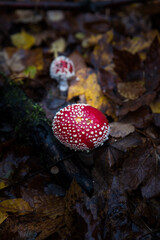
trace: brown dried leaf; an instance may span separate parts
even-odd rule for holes
[[[28,238],[28,235],[32,236],[34,231],[34,239],[39,240],[43,240],[50,236],[52,234],[59,231],[58,230],[63,226],[63,218],[62,216],[58,217],[54,220],[49,218],[49,219],[45,217],[41,217],[37,216],[35,214],[29,217],[26,216],[22,218],[16,219],[10,221],[10,227],[12,232],[17,233],[24,239]],[[35,239],[35,234],[36,232],[38,236]]]
[[[133,112],[140,108],[141,107],[145,105],[149,105],[155,98],[156,96],[156,92],[148,92],[146,93],[137,99],[128,101],[129,102],[124,102],[122,106],[117,109],[116,114],[117,116],[121,116],[125,115],[129,112]]]
[[[54,219],[58,216],[62,216],[64,213],[64,199],[61,197],[57,197],[53,195],[42,195],[40,196],[34,196],[34,207],[36,211],[37,216],[46,216],[50,218]]]
[[[160,172],[158,168],[158,165],[156,170],[156,166],[155,169],[155,171],[153,175],[153,176],[150,177],[147,181],[144,186],[141,187],[141,189],[142,195],[145,199],[158,197],[160,194]]]
[[[68,57],[73,61],[75,68],[75,72],[78,72],[80,69],[85,68],[86,68],[86,65],[84,60],[81,54],[80,53],[75,51],[76,52],[74,52]]]
[[[144,81],[135,81],[133,82],[120,82],[117,84],[117,88],[120,95],[125,98],[130,100],[134,100],[140,97],[145,91],[146,90],[144,86]]]
[[[110,64],[113,63],[112,59],[113,55],[113,51],[111,43],[113,37],[112,34],[112,30],[108,33],[112,36],[108,38],[108,37],[107,33],[103,35],[103,36],[99,41],[97,45],[95,46],[93,51],[91,55],[91,62],[95,67],[96,68],[101,67],[105,67]]]
[[[115,64],[115,70],[116,72],[122,80],[123,81],[135,81],[143,79],[143,77],[141,69],[141,61],[139,56],[137,53],[135,54],[130,53],[130,52],[124,50],[122,51],[115,49],[114,50],[114,55],[113,59]]]
[[[117,141],[110,144],[112,148],[115,148],[117,150],[124,152],[124,153],[134,149],[140,145],[143,144],[144,140],[140,135],[135,132],[133,132],[133,133],[129,135],[124,138],[122,138]]]
[[[111,123],[110,122],[110,127],[111,129],[110,134],[112,137],[119,138],[119,137],[123,138],[130,134],[131,132],[132,134],[135,130],[135,128],[132,124],[128,123],[115,122]]]
[[[9,47],[5,48],[5,55],[6,63],[11,70],[11,71],[20,73],[19,72],[23,71],[28,67],[32,65],[35,66],[38,71],[41,71],[43,68],[43,56],[42,49],[40,48],[38,48],[30,50],[18,49],[12,47]]]
[[[148,143],[139,147],[130,154],[129,158],[126,159],[123,165],[123,168],[121,174],[121,179],[122,183],[126,189],[133,190],[137,189],[138,186],[143,183],[143,185],[145,184],[146,180],[152,178],[152,177],[155,173],[156,169],[156,161],[153,147],[151,146]],[[127,182],[126,180],[127,178]]]
[[[136,127],[139,128],[143,128],[148,127],[152,120],[152,116],[149,108],[150,107],[144,106],[142,107],[141,107],[137,110],[133,112],[130,112],[126,115],[124,117],[122,121],[124,123],[130,123]]]
[[[125,50],[133,54],[142,52],[143,51],[150,47],[151,44],[155,37],[159,35],[159,32],[156,30],[151,30],[146,33],[143,33],[139,36],[135,36],[137,37],[122,39],[124,40],[120,42],[117,47],[119,48],[120,46],[121,50]]]
[[[160,63],[160,43],[157,37],[156,37],[152,43],[149,49],[147,54],[147,58],[145,64],[145,70],[144,74],[145,80],[145,86],[148,91],[155,90],[160,84],[160,67],[159,69]]]
[[[76,203],[77,201],[81,199],[82,195],[83,196],[81,187],[80,187],[76,181],[77,180],[73,180],[68,191],[67,192],[65,199],[66,210],[68,211],[72,211],[73,207]]]

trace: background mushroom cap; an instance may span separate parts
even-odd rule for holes
[[[107,140],[109,134],[110,128],[108,124],[108,121],[104,114],[97,109],[87,104],[72,104],[60,110],[55,116],[53,120],[53,126],[52,128],[55,136],[61,143],[70,148],[76,150],[89,150],[97,147],[103,144],[103,142]]]
[[[64,56],[60,56],[58,57],[51,62],[50,69],[50,77],[56,79],[56,80],[63,79],[63,78],[67,79],[74,76],[75,75],[75,71],[73,62],[68,58]]]

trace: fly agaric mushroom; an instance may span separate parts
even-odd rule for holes
[[[56,79],[59,84],[59,89],[63,96],[63,93],[67,92],[68,88],[68,79],[74,76],[75,74],[74,65],[72,61],[68,58],[64,56],[60,56],[53,60],[50,66],[50,74],[51,78]]]
[[[101,145],[108,139],[110,128],[107,119],[104,114],[97,109],[87,104],[72,104],[65,107],[60,110],[55,116],[53,120],[52,128],[55,136],[60,142],[71,149],[84,151],[88,151]]]

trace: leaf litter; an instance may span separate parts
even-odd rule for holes
[[[50,239],[93,239],[144,240],[148,239],[155,240],[160,238],[160,205],[159,201],[160,191],[160,174],[159,170],[160,152],[160,119],[159,115],[160,103],[159,99],[160,83],[159,71],[160,55],[160,35],[158,26],[160,22],[155,10],[155,2],[150,2],[151,7],[142,9],[143,4],[135,4],[121,7],[112,11],[108,9],[93,13],[81,12],[75,13],[59,11],[36,11],[20,10],[12,11],[12,15],[3,12],[0,17],[0,23],[5,21],[5,31],[0,25],[0,42],[1,46],[0,59],[0,70],[31,98],[42,106],[47,118],[51,120],[59,108],[73,102],[81,102],[90,104],[108,115],[111,128],[111,133],[109,139],[104,145],[93,151],[94,164],[90,165],[85,164],[86,156],[71,152],[67,159],[53,166],[52,161],[46,152],[39,148],[38,149],[23,136],[17,135],[17,125],[12,123],[12,118],[6,106],[0,105],[0,193],[0,233],[1,239],[33,239],[37,240]],[[49,65],[56,55],[65,55],[70,57],[75,65],[76,77],[69,80],[69,88],[67,97],[62,99],[58,91],[57,82],[49,77]],[[6,84],[0,77],[0,90]]]

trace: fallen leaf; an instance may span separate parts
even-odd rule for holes
[[[145,91],[146,90],[144,86],[144,81],[134,81],[132,82],[120,82],[117,84],[117,88],[120,95],[125,98],[130,100],[134,100],[140,97]]]
[[[0,225],[8,216],[8,214],[4,211],[5,212],[1,211],[0,212]]]
[[[113,31],[111,30],[102,36],[102,37],[95,46],[91,55],[91,63],[96,67],[94,68],[102,67],[104,68],[113,63],[113,49],[111,43],[113,39]]]
[[[24,70],[23,74],[24,72],[24,77],[25,77],[33,79],[35,78],[37,71],[36,67],[34,66],[29,66]]]
[[[51,44],[49,51],[50,52],[54,54],[54,57],[55,59],[58,55],[58,53],[61,53],[65,51],[66,46],[66,42],[64,38],[60,38],[58,39]]]
[[[110,123],[110,129],[111,127],[110,134],[111,136],[117,138],[121,138],[119,137],[123,138],[130,134],[131,132],[132,134],[135,130],[135,128],[132,124],[128,123],[114,122],[112,123]]]
[[[7,181],[5,180],[1,180],[0,183],[0,189],[2,189],[8,186]]]
[[[152,42],[155,38],[155,37],[159,35],[159,32],[156,30],[151,30],[146,33],[141,34],[140,36],[136,36],[132,38],[128,38],[124,39],[119,43],[118,43],[117,47],[120,48],[122,49],[120,50],[125,50],[133,54],[138,53],[140,53],[150,47],[150,46]],[[146,59],[146,54],[145,57]],[[142,60],[144,60],[143,58]]]
[[[148,91],[155,90],[159,85],[160,87],[160,67],[159,69],[160,63],[160,43],[158,39],[158,37],[156,37],[152,43],[148,51],[147,56],[145,63],[144,75],[145,81],[145,86]]]
[[[155,98],[156,96],[156,92],[148,92],[146,93],[137,99],[128,101],[129,102],[125,102],[124,101],[123,106],[119,107],[119,109],[117,109],[116,114],[119,116],[125,115],[129,112],[133,112],[140,108],[141,107],[145,105],[149,105]]]
[[[141,67],[141,61],[139,56],[136,52],[136,54],[133,54],[127,51],[123,50],[121,51],[117,49],[114,49],[114,55],[113,59],[115,64],[115,70],[116,72],[119,76],[123,82],[126,81],[133,81],[142,80],[143,78]]]
[[[136,127],[137,128],[145,128],[149,126],[152,120],[152,116],[149,108],[150,107],[145,106],[141,107],[137,110],[133,112],[130,112],[126,115],[124,117],[122,121],[124,123],[130,123]]]
[[[110,92],[114,92],[113,91],[116,87],[117,86],[116,83],[117,83],[119,79],[118,79],[117,75],[113,74],[113,73],[106,70],[102,68],[100,68],[99,71],[99,77],[100,75],[99,79],[101,88],[103,92],[103,93],[107,93],[109,96]]]
[[[83,40],[85,38],[85,34],[82,32],[78,32],[75,34],[75,38],[79,40]]]
[[[82,42],[82,47],[85,48],[86,48],[96,45],[101,38],[102,38],[102,34],[98,34],[96,35],[92,35],[88,38],[85,38]]]
[[[28,203],[29,202],[24,201],[22,198],[19,198],[15,199],[11,199],[5,200],[1,202],[0,203],[0,210],[6,212],[18,213],[20,215],[24,215],[32,212],[33,210]]]
[[[30,50],[19,49],[10,47],[6,47],[4,51],[4,55],[5,57],[6,63],[10,69],[14,74],[19,73],[25,71],[28,67],[28,71],[33,74],[34,69],[32,68],[36,68],[37,71],[41,71],[43,68],[43,56],[42,49],[40,48],[38,48]]]
[[[157,166],[157,171],[155,167],[155,172],[152,177],[149,178],[144,186],[141,187],[141,190],[143,198],[147,199],[154,198],[158,197],[160,193],[160,173],[158,169],[158,168]]]
[[[75,67],[75,71],[77,75],[78,70],[83,69],[81,68],[86,68],[86,64],[83,57],[82,56],[78,51],[74,51],[70,56],[69,54],[69,58],[73,61]]]
[[[82,189],[81,188],[78,184],[74,178],[73,180],[68,191],[67,191],[66,195],[64,199],[64,204],[65,208],[63,217],[65,226],[64,227],[63,229],[59,229],[59,233],[61,237],[62,238],[66,238],[66,236],[70,236],[71,233],[75,231],[74,230],[76,227],[76,225],[74,225],[74,210],[77,202],[81,200],[83,197]]]
[[[152,111],[152,113],[160,114],[160,100],[159,99],[155,101],[150,104],[150,107]]]
[[[40,196],[34,196],[34,206],[37,216],[43,217],[41,216],[46,216],[54,220],[56,217],[61,216],[64,214],[64,199],[61,197],[57,197],[53,195],[44,195]]]
[[[41,21],[42,21],[43,17],[43,14],[39,12],[36,11],[36,12],[33,10],[24,10],[20,9],[22,10],[16,10],[15,13],[16,17],[15,22],[24,23],[37,23]]]
[[[157,113],[153,114],[153,117],[155,126],[160,127],[160,114],[155,114]]]
[[[54,23],[59,22],[63,20],[65,16],[63,11],[55,10],[51,10],[47,11],[47,19],[52,22],[56,22]]]
[[[22,31],[22,32],[11,35],[11,40],[14,46],[18,47],[16,48],[28,49],[32,47],[35,43],[35,38],[31,35],[24,31]]]
[[[106,108],[108,102],[106,97],[105,97],[101,91],[100,87],[97,80],[97,76],[95,72],[89,68],[82,68],[84,69],[80,69],[76,74],[77,80],[69,87],[68,96],[68,100],[70,100],[73,98],[84,94],[86,99],[86,103],[98,109],[101,109]]]
[[[133,151],[129,157],[130,158],[125,159],[123,166],[121,175],[121,179],[125,189],[132,190],[136,190],[139,185],[140,187],[140,184],[144,184],[142,185],[145,186],[146,181],[151,178],[152,178],[152,175],[154,175],[156,170],[156,161],[153,147],[147,144],[143,145],[145,146],[141,146]],[[127,178],[127,182],[126,180]]]
[[[130,134],[124,138],[120,138],[120,139],[112,143],[110,143],[111,147],[115,149],[125,153],[126,152],[133,150],[137,147],[143,144],[144,140],[139,134],[136,133],[138,132],[134,132]]]

